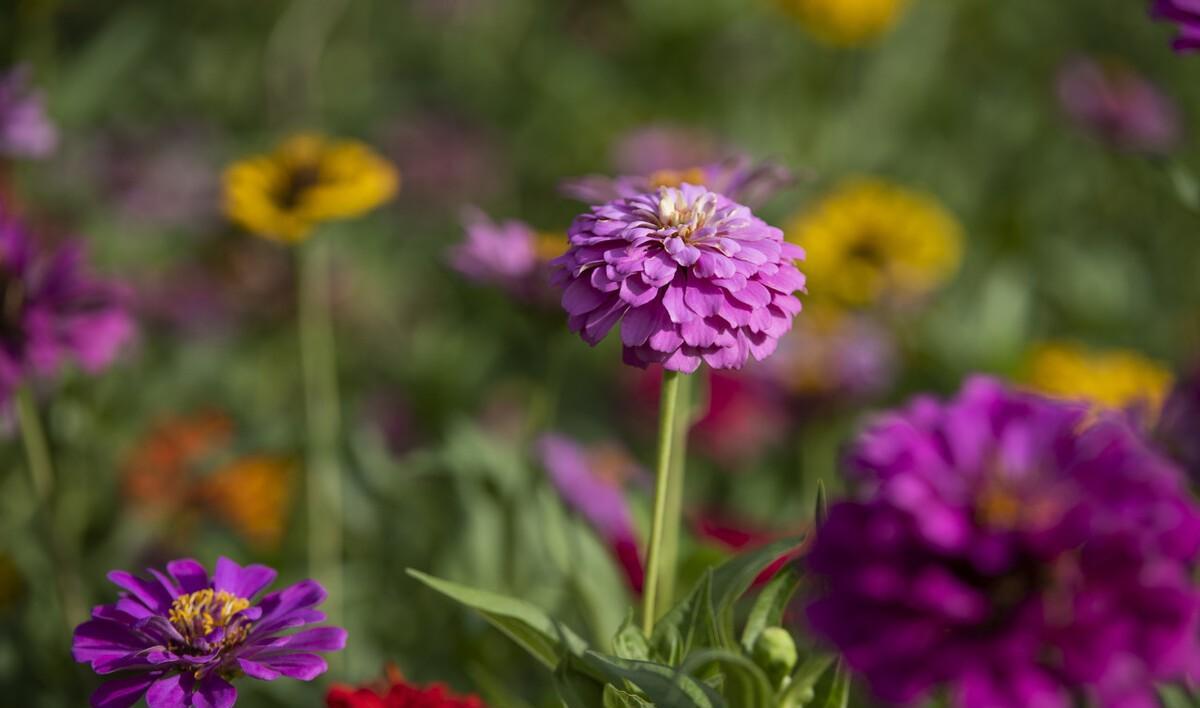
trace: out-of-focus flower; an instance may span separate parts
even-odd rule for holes
[[[1084,130],[1116,148],[1135,152],[1164,153],[1170,150],[1180,139],[1180,118],[1177,106],[1152,83],[1129,67],[1115,62],[1103,62],[1087,58],[1074,58],[1063,65],[1058,74],[1057,93],[1060,105],[1070,118]]]
[[[1181,52],[1191,52],[1200,50],[1200,4],[1195,0],[1152,0],[1151,12],[1156,17],[1176,23],[1179,27],[1179,32],[1173,42],[1175,50]]]
[[[122,487],[125,497],[141,510],[157,516],[175,514],[189,498],[194,476],[205,459],[216,456],[228,446],[233,437],[233,422],[226,414],[211,409],[187,415],[168,418],[155,425],[133,449],[122,466]]]
[[[46,114],[41,93],[30,85],[30,69],[22,64],[0,75],[0,156],[22,158],[42,158],[53,152],[58,143],[58,131]]]
[[[787,239],[804,247],[808,254],[806,269],[816,292],[843,305],[858,307],[880,303],[903,304],[920,299],[935,289],[955,273],[960,263],[963,237],[961,227],[950,213],[929,196],[875,178],[855,178],[841,184],[810,209],[798,215],[786,229]]]
[[[1176,462],[1184,468],[1195,485],[1200,485],[1200,367],[1194,367],[1178,380],[1163,405],[1154,434],[1158,443]]]
[[[833,643],[883,700],[907,705],[944,686],[955,706],[1066,706],[1083,701],[1108,706],[1156,705],[1154,682],[1184,679],[1196,667],[1200,600],[1193,578],[1200,541],[1200,511],[1188,493],[1179,470],[1147,447],[1121,416],[1106,415],[1084,427],[1087,407],[1011,390],[988,378],[969,380],[956,398],[944,403],[927,396],[877,420],[852,447],[850,471],[861,487],[858,498],[833,504],[807,559],[819,592],[806,613],[814,630]]]
[[[323,222],[356,217],[376,208],[394,195],[399,185],[399,175],[393,166],[363,143],[349,140],[334,141],[314,134],[298,134],[281,143],[273,153],[249,158],[232,164],[224,174],[224,210],[230,218],[251,232],[269,239],[292,243],[304,240],[315,226]]]
[[[567,180],[561,186],[561,190],[568,196],[588,204],[599,204],[620,199],[631,199],[664,187],[677,188],[686,183],[705,187],[709,190],[724,195],[733,201],[753,207],[761,204],[794,180],[792,173],[781,165],[768,161],[757,163],[742,155],[721,161],[701,165],[663,168],[645,174],[620,176],[615,178],[595,175]]]
[[[325,620],[324,614],[314,608],[325,600],[326,592],[316,581],[307,580],[254,599],[276,579],[276,570],[260,565],[241,566],[222,556],[211,578],[203,565],[192,559],[175,560],[166,565],[167,574],[150,569],[151,581],[123,571],[109,572],[108,579],[124,591],[116,604],[96,606],[90,620],[76,627],[72,654],[77,662],[87,663],[101,676],[123,671],[122,675],[101,685],[92,696],[92,705],[105,708],[128,708],[145,696],[149,705],[159,708],[186,708],[190,706],[229,708],[235,704],[237,693],[230,681],[243,675],[268,682],[282,676],[307,681],[327,671],[327,663],[317,652],[339,651],[345,646],[346,631],[336,627],[312,627],[290,632]]]
[[[897,352],[892,336],[885,328],[867,317],[824,304],[808,306],[804,317],[798,320],[792,332],[782,338],[777,354],[766,365],[772,379],[779,381],[788,392],[805,401],[816,399],[827,401],[859,401],[882,393],[890,387],[895,377]]]
[[[804,289],[806,279],[793,262],[804,257],[803,249],[783,241],[782,232],[755,217],[747,208],[702,187],[684,183],[680,188],[664,187],[652,193],[612,201],[577,217],[568,231],[570,250],[555,261],[554,283],[564,288],[562,303],[569,316],[568,327],[594,346],[620,321],[625,363],[641,367],[657,362],[674,371],[693,372],[704,362],[714,368],[740,368],[752,354],[759,361],[773,353],[779,337],[789,330],[802,305],[794,293]]]
[[[194,125],[178,125],[144,133],[110,135],[100,141],[91,158],[98,182],[129,221],[157,226],[202,227],[210,225],[218,215],[215,205],[218,199],[219,183],[211,157],[214,141],[210,130]]]
[[[536,231],[523,222],[512,220],[501,223],[494,223],[483,213],[476,209],[470,209],[465,219],[466,241],[450,249],[449,256],[450,264],[458,271],[471,280],[513,289],[522,288],[538,266]]]
[[[494,142],[486,132],[454,116],[434,113],[408,116],[396,122],[384,138],[385,151],[404,175],[405,193],[414,204],[457,205],[485,200],[499,192],[508,178],[507,169]],[[445,5],[447,0],[433,0]]]
[[[1091,351],[1071,342],[1045,342],[1033,348],[1028,356],[1024,381],[1036,391],[1052,397],[1084,401],[1102,408],[1131,411],[1153,421],[1157,416],[1173,382],[1173,375],[1168,368],[1132,350]]]
[[[817,39],[829,45],[840,47],[858,47],[871,44],[890,31],[897,23],[908,5],[908,0],[777,0],[782,8],[796,18],[803,28]]]
[[[252,455],[235,461],[202,479],[196,493],[211,514],[222,520],[252,544],[270,548],[278,546],[284,535],[293,495],[294,464],[288,459],[266,455]]]
[[[621,136],[613,147],[612,161],[618,171],[625,174],[648,175],[665,170],[680,170],[695,165],[712,165],[718,163],[719,149],[711,136],[699,130],[665,124],[653,124],[640,127]]]
[[[445,685],[436,683],[425,686],[417,686],[406,682],[395,668],[389,667],[387,681],[359,687],[337,684],[331,687],[326,696],[326,708],[487,708],[481,699],[473,695],[457,696]]]
[[[644,578],[643,566],[638,550],[639,544],[631,510],[622,487],[631,478],[644,474],[634,461],[618,448],[607,446],[586,449],[571,439],[557,434],[547,434],[538,442],[538,451],[549,478],[566,504],[587,521],[611,550],[635,592],[641,592]]]
[[[45,253],[39,253],[25,226],[0,204],[0,370],[0,405],[4,404],[18,386],[35,378],[54,377],[69,362],[76,362],[88,373],[98,373],[115,359],[121,347],[130,340],[134,332],[134,323],[125,306],[127,295],[123,287],[93,278],[86,270],[82,246],[76,243]]]

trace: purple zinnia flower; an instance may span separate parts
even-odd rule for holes
[[[46,115],[41,94],[30,86],[30,72],[27,66],[21,65],[0,76],[0,155],[10,157],[41,158],[50,154],[57,147],[58,136],[57,129]]]
[[[465,218],[466,241],[450,249],[449,258],[452,267],[473,281],[511,288],[523,287],[539,265],[536,247],[538,234],[528,225],[519,221],[511,220],[498,224],[493,222],[483,213],[476,209],[470,209]]]
[[[47,255],[38,254],[24,226],[0,204],[0,311],[0,405],[7,401],[15,388],[34,377],[54,375],[67,360],[75,359],[88,372],[96,372],[110,363],[133,332],[133,321],[123,305],[124,291],[118,286],[92,279],[85,271],[82,248],[75,243]]]
[[[751,354],[759,361],[773,353],[778,339],[791,328],[792,318],[802,310],[800,300],[793,294],[804,289],[805,279],[793,261],[805,257],[802,249],[783,240],[782,232],[755,217],[748,208],[703,187],[684,183],[680,188],[663,187],[655,192],[614,200],[577,217],[568,231],[569,250],[556,261],[555,283],[564,288],[562,303],[569,315],[568,326],[590,344],[595,345],[620,321],[625,363],[641,367],[657,362],[674,371],[694,372],[704,361],[714,368],[740,368]]]
[[[562,435],[548,434],[539,441],[538,448],[542,462],[552,483],[564,501],[590,524],[609,547],[634,591],[641,592],[644,578],[644,572],[638,549],[637,533],[629,505],[621,488],[621,482],[627,477],[644,477],[645,473],[627,457],[612,448],[607,453],[591,454],[576,442]]]
[[[1117,148],[1136,152],[1161,153],[1168,151],[1180,138],[1180,119],[1176,105],[1153,84],[1128,67],[1114,63],[1104,63],[1086,58],[1076,58],[1064,64],[1058,75],[1057,90],[1059,101],[1064,110],[1080,127]]]
[[[678,187],[685,183],[700,185],[742,204],[757,206],[771,198],[774,194],[794,181],[792,172],[781,165],[768,161],[756,163],[746,156],[735,156],[724,160],[701,165],[660,169],[643,175],[626,175],[613,178],[596,175],[566,180],[560,187],[565,195],[588,204],[598,204],[622,198],[633,198],[645,193],[653,192],[662,187]]]
[[[1186,52],[1200,50],[1200,0],[1153,0],[1152,13],[1157,17],[1178,23],[1180,30],[1173,43],[1175,51]]]
[[[1089,420],[1087,408],[1008,389],[991,378],[968,380],[958,397],[944,403],[926,396],[876,421],[854,445],[850,455],[852,476],[860,482],[860,497],[832,505],[807,562],[822,590],[807,611],[812,628],[832,642],[882,699],[903,703],[918,700],[944,685],[955,705],[1025,708],[1030,706],[1067,707],[1084,698],[1102,706],[1155,706],[1154,683],[1195,675],[1200,597],[1193,579],[1200,539],[1200,514],[1176,468],[1150,450],[1118,415]]]
[[[102,685],[90,698],[94,708],[127,708],[144,696],[153,708],[230,708],[238,695],[230,680],[243,674],[266,682],[284,676],[308,682],[328,669],[325,660],[315,652],[337,651],[345,647],[346,631],[336,627],[312,627],[295,632],[288,631],[323,621],[324,614],[314,609],[327,595],[316,581],[306,580],[254,600],[278,575],[273,569],[260,565],[241,566],[222,556],[212,578],[201,564],[189,558],[168,562],[166,574],[151,569],[152,581],[121,571],[109,572],[108,579],[125,591],[116,604],[96,606],[91,619],[75,628],[73,654],[77,662],[88,663],[100,675],[129,672]]]

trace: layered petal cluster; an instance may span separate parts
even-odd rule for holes
[[[91,619],[75,628],[72,656],[101,675],[120,674],[102,685],[90,698],[93,708],[128,708],[144,697],[151,708],[230,708],[238,695],[230,680],[242,674],[265,682],[281,677],[310,681],[328,669],[325,661],[317,652],[337,651],[345,647],[346,631],[336,627],[309,627],[326,619],[316,608],[327,596],[320,584],[309,580],[255,598],[275,580],[276,570],[260,565],[241,566],[225,557],[219,559],[212,577],[196,560],[184,559],[167,563],[166,573],[151,569],[149,581],[120,570],[111,572],[107,578],[124,591],[117,603],[94,607]]]
[[[1176,23],[1179,27],[1179,32],[1173,43],[1175,50],[1181,52],[1191,52],[1200,50],[1200,0],[1153,0],[1151,12],[1156,17]]]
[[[1113,62],[1103,62],[1088,58],[1076,58],[1065,63],[1059,71],[1057,85],[1058,100],[1066,114],[1082,129],[1115,148],[1128,151],[1158,154],[1167,152],[1178,143],[1181,136],[1181,118],[1176,104],[1156,86],[1128,66]]]
[[[719,369],[739,369],[751,355],[761,361],[773,352],[780,337],[789,330],[802,302],[793,294],[804,289],[806,280],[793,261],[804,258],[804,250],[783,240],[782,232],[755,217],[748,208],[706,188],[686,183],[678,187],[661,187],[657,191],[611,201],[577,217],[568,231],[569,250],[555,261],[554,282],[563,288],[562,304],[569,316],[569,327],[594,346],[619,322],[625,362],[642,368],[656,362],[673,371],[694,372],[702,362]]]
[[[462,696],[456,695],[445,684],[436,683],[425,686],[420,686],[408,683],[396,671],[391,670],[386,684],[356,687],[344,685],[334,685],[328,692],[326,698],[326,708],[487,708],[481,699],[474,695]]]
[[[96,279],[87,272],[82,247],[77,243],[46,253],[38,252],[26,227],[0,204],[0,323],[0,406],[6,402],[18,386],[33,379],[54,377],[68,363],[76,363],[90,373],[97,373],[113,361],[121,348],[134,334],[134,323],[126,307],[127,293],[121,286]]]
[[[1012,390],[997,381],[978,377],[947,403],[926,396],[876,421],[854,445],[848,459],[861,494],[832,506],[807,561],[820,591],[806,610],[813,629],[834,644],[884,701],[912,703],[943,687],[955,706],[1067,707],[1087,702],[1102,706],[1156,706],[1154,683],[1195,675],[1200,597],[1193,579],[1200,542],[1200,510],[1187,492],[1179,469],[1146,447],[1122,416],[1101,417],[1084,426],[1089,408]]]
[[[644,174],[610,177],[595,175],[567,180],[561,186],[562,193],[587,204],[600,204],[621,198],[631,198],[666,187],[679,187],[685,183],[703,186],[739,203],[755,207],[770,199],[776,192],[792,183],[796,177],[786,167],[771,161],[756,162],[743,155],[737,155],[725,159],[691,166],[660,167]]]
[[[42,95],[30,85],[30,69],[26,66],[18,66],[0,75],[0,157],[42,158],[53,152],[58,142],[58,130],[46,114]]]

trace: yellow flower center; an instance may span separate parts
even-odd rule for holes
[[[185,651],[189,649],[205,652],[218,648],[236,645],[246,638],[250,622],[238,614],[250,606],[249,600],[224,591],[205,589],[177,597],[174,601],[167,618],[184,639],[187,646],[172,648]]]

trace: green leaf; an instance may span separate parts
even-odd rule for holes
[[[655,708],[653,704],[634,694],[623,691],[610,684],[606,684],[603,693],[603,708]]]
[[[756,599],[744,628],[741,641],[742,646],[747,653],[752,653],[758,637],[767,627],[780,625],[787,606],[798,587],[801,580],[801,573],[794,567],[788,567],[783,570],[765,586]]]
[[[408,574],[433,589],[481,613],[487,621],[508,636],[546,666],[553,670],[559,665],[561,657],[567,654],[579,656],[588,649],[587,643],[567,627],[549,617],[544,611],[524,601],[490,592],[464,586],[428,575],[409,568]]]
[[[642,660],[649,660],[651,656],[650,645],[641,630],[634,621],[632,611],[630,612],[612,640],[613,651],[616,656],[623,659]]]
[[[850,682],[848,673],[843,666],[841,661],[837,661],[823,673],[814,688],[814,696],[810,702],[806,704],[806,708],[846,708],[849,702]]]
[[[816,683],[830,668],[836,660],[834,656],[826,654],[817,654],[806,658],[793,673],[790,683],[780,698],[779,705],[783,708],[791,708],[808,704],[814,697]]]
[[[716,691],[695,678],[670,667],[658,663],[628,660],[602,655],[593,651],[587,651],[582,658],[583,665],[612,684],[619,685],[628,682],[642,692],[656,708],[726,708],[727,704]]]
[[[826,488],[824,482],[818,478],[816,485],[816,495],[814,507],[814,524],[815,528],[820,528],[825,522],[828,516],[828,501]]]
[[[554,677],[557,692],[567,708],[604,708],[609,705],[608,694],[609,685],[582,669],[579,660],[573,656],[567,655],[555,670]]]
[[[697,674],[718,669],[722,676],[722,693],[731,705],[741,708],[774,708],[774,693],[769,680],[760,667],[743,655],[728,650],[705,650],[692,653],[679,670],[689,674]]]

